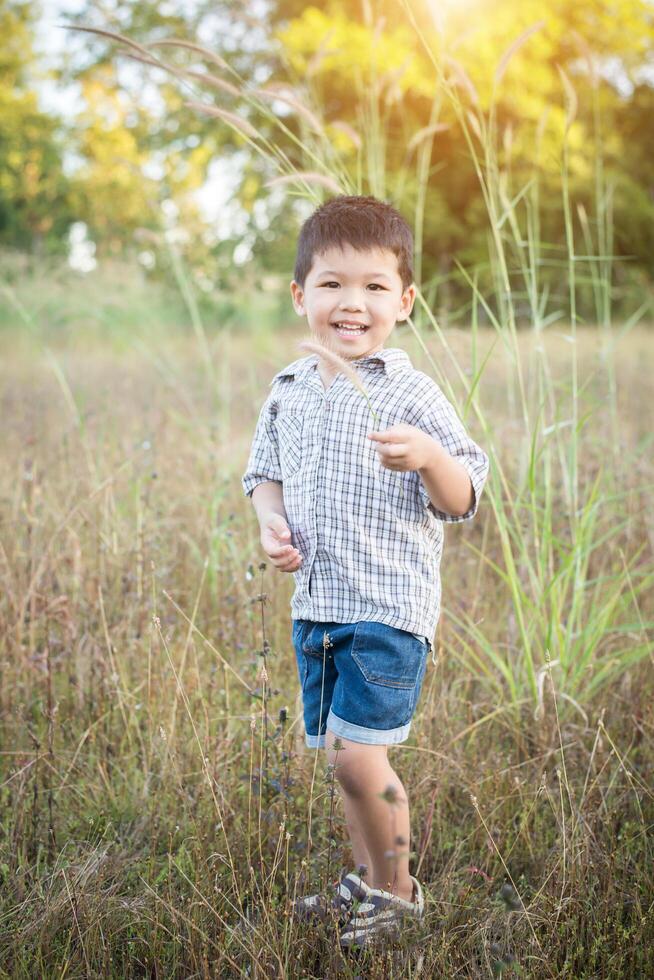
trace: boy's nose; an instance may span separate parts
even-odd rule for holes
[[[349,312],[365,308],[365,303],[362,297],[352,295],[343,299],[339,305],[339,308],[344,312]]]

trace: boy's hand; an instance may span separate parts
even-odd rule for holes
[[[427,433],[416,427],[406,423],[399,423],[381,432],[368,433],[368,437],[372,442],[379,455],[381,464],[385,467],[393,470],[402,471],[417,470],[426,466],[433,457],[434,453],[434,441]]]
[[[265,519],[261,528],[260,541],[263,549],[275,567],[282,572],[294,572],[299,568],[302,561],[302,557],[298,550],[291,545],[291,533],[287,523],[281,515],[273,514]]]

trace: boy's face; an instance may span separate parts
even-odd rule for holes
[[[348,244],[341,248],[331,248],[315,257],[302,289],[295,280],[291,284],[291,293],[295,310],[299,315],[307,317],[309,328],[318,341],[347,359],[362,358],[381,350],[398,320],[404,320],[411,314],[416,292],[414,283],[403,289],[395,253],[385,249],[357,250]],[[349,325],[363,325],[366,329],[346,332],[345,327]]]

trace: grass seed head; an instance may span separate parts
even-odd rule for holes
[[[362,394],[367,397],[367,392],[356,371],[347,361],[334,351],[324,345],[314,341],[305,340],[298,342],[298,347],[302,350],[307,352],[316,354],[328,366],[338,373],[343,373]]]
[[[282,102],[295,110],[296,114],[306,122],[314,130],[320,134],[323,130],[323,126],[318,116],[286,89],[279,89],[269,86],[266,87],[253,89],[250,94],[257,96],[265,101],[277,101]]]

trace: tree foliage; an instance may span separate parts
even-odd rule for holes
[[[203,184],[213,163],[239,159],[244,236],[262,267],[286,273],[307,196],[315,204],[335,185],[397,202],[415,223],[418,270],[424,280],[446,286],[454,260],[482,267],[487,249],[486,206],[480,184],[486,168],[495,167],[507,201],[520,201],[526,219],[536,221],[539,238],[556,268],[557,249],[566,241],[560,182],[564,153],[575,231],[582,250],[603,246],[651,277],[654,201],[652,7],[646,0],[363,0],[360,6],[331,0],[315,6],[297,0],[270,0],[260,7],[231,1],[161,4],[154,0],[116,0],[112,22],[90,1],[68,24],[115,31],[145,46],[166,68],[129,59],[136,52],[96,33],[75,34],[84,56],[73,56],[59,74],[81,85],[86,108],[71,122],[40,118],[25,76],[32,59],[29,13],[35,8],[0,0],[6,43],[0,70],[9,83],[0,97],[0,232],[6,240],[27,242],[31,236],[60,236],[73,215],[86,221],[101,251],[131,248],[137,227],[157,224],[161,200],[172,197],[180,210],[180,222],[192,230],[186,245],[194,261],[210,270],[202,218],[192,193]],[[80,165],[69,179],[62,174],[61,134]],[[158,47],[165,38],[199,43],[211,54],[186,47]],[[294,171],[322,174],[323,184],[293,182]],[[537,215],[527,215],[528,189],[538,182]],[[215,107],[218,117],[196,107],[201,103]]]
[[[0,0],[0,159],[0,242],[25,249],[43,245],[45,239],[57,243],[73,219],[73,201],[69,184],[63,172],[62,148],[57,136],[57,122],[40,111],[36,94],[30,86],[30,69],[34,61],[32,42],[32,23],[38,11],[28,4]]]

